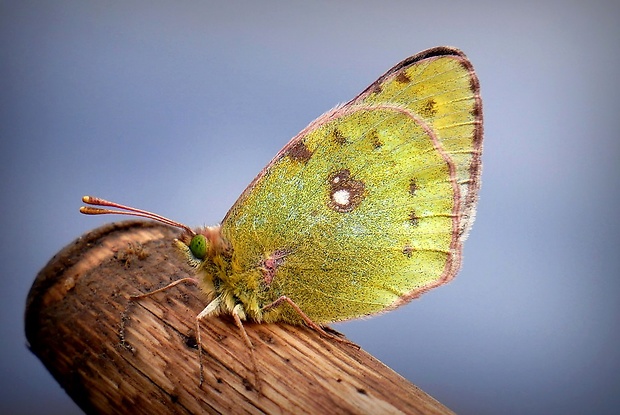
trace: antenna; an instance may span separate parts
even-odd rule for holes
[[[103,199],[91,196],[83,196],[82,201],[87,204],[97,206],[102,206],[120,209],[122,210],[117,210],[84,206],[80,207],[80,212],[88,215],[115,214],[148,218],[171,226],[183,229],[190,233],[191,235],[195,235],[195,232],[188,226],[172,220],[160,215],[147,211],[120,204]]]

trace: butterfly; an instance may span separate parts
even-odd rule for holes
[[[82,198],[86,204],[103,207],[82,207],[81,212],[87,214],[121,214],[145,217],[182,229],[182,234],[173,242],[196,271],[196,282],[211,299],[196,321],[220,314],[232,314],[247,344],[252,347],[242,324],[244,320],[305,324],[326,335],[323,327],[329,323],[368,316],[393,309],[452,279],[460,268],[463,243],[474,220],[480,182],[483,128],[479,81],[469,60],[460,50],[449,47],[436,47],[407,58],[392,68],[352,100],[327,112],[312,122],[289,142],[247,187],[219,225],[195,229],[153,213],[89,196]]]

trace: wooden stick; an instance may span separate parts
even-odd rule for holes
[[[154,290],[178,279],[193,276],[190,269],[176,252],[170,241],[179,233],[173,228],[152,222],[134,222],[107,225],[79,238],[56,255],[38,275],[29,294],[26,313],[26,332],[30,347],[76,403],[87,413],[149,414],[162,413],[403,413],[448,414],[452,412],[368,354],[350,345],[324,338],[311,329],[283,324],[244,324],[254,346],[263,393],[257,392],[250,353],[231,317],[210,318],[202,324],[203,358],[205,374],[204,384],[199,387],[199,368],[194,320],[207,301],[195,286],[183,284],[137,301],[128,301],[129,296]]]

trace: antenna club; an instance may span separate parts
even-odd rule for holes
[[[80,213],[90,215],[94,215],[103,213],[104,210],[102,209],[90,207],[83,206],[79,208]]]
[[[84,203],[96,205],[101,205],[105,206],[110,205],[114,205],[114,203],[108,201],[97,197],[86,195],[81,198]]]

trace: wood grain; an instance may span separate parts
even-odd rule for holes
[[[53,257],[36,278],[27,301],[26,332],[30,347],[76,403],[87,413],[149,414],[160,413],[248,413],[371,413],[446,414],[453,413],[415,386],[363,351],[351,345],[324,338],[311,329],[282,324],[245,323],[245,327],[255,349],[261,383],[261,394],[257,389],[249,351],[232,319],[226,316],[209,319],[201,325],[205,379],[203,385],[199,386],[199,368],[195,332],[195,316],[206,306],[206,299],[195,286],[181,284],[174,288],[137,301],[128,300],[129,296],[154,290],[180,278],[194,276],[170,242],[178,234],[175,229],[157,223],[132,221],[107,225],[82,236]]]

